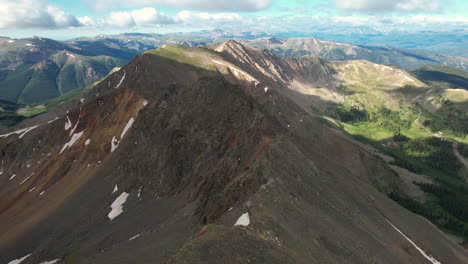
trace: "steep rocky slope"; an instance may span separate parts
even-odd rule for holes
[[[309,105],[323,100],[307,91],[327,87],[336,87],[337,77],[333,68],[315,57],[284,61],[265,51],[255,51],[232,41],[208,49],[167,46],[143,54],[92,88],[81,100],[59,111],[38,117],[47,122],[1,135],[0,212],[0,259],[2,263],[21,258],[25,264],[56,260],[66,263],[374,263],[462,263],[468,262],[468,253],[424,219],[405,210],[377,190],[398,184],[400,179],[387,165],[337,130],[323,124]]]

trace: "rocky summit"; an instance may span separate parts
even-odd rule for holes
[[[169,45],[138,55],[129,63],[92,86],[80,97],[54,110],[23,122],[0,135],[0,263],[156,263],[468,263],[468,252],[427,220],[405,209],[381,192],[402,184],[401,176],[369,147],[346,135],[341,129],[326,122],[318,115],[334,103],[343,100],[340,85],[345,80],[353,83],[345,64],[334,65],[312,55],[298,58],[283,59],[266,50],[254,50],[233,40],[205,47]],[[281,39],[270,39],[271,45],[282,45]],[[396,75],[407,73],[394,70]]]

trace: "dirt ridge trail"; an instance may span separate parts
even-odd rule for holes
[[[432,132],[421,124],[420,125],[419,120],[420,118],[422,113],[421,109],[417,109],[419,110],[419,114],[417,118],[416,118],[414,122],[419,126],[425,130],[429,133],[432,134]]]

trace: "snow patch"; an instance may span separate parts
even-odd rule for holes
[[[117,147],[118,147],[119,143],[119,142],[115,136],[114,135],[111,141],[111,152],[114,152]]]
[[[26,46],[30,46],[34,47],[35,45],[30,43],[26,43]]]
[[[112,194],[118,191],[118,185],[116,184],[112,192]]]
[[[81,103],[84,103],[85,101],[84,97],[83,99],[82,97],[80,100]]]
[[[126,201],[129,195],[128,193],[124,192],[117,198],[116,199],[111,205],[112,210],[111,211],[108,215],[108,216],[111,221],[123,212],[123,205]]]
[[[89,139],[87,139],[84,144],[86,145],[84,146],[88,146],[90,144],[91,140]]]
[[[10,264],[19,264],[32,255],[33,254],[29,254],[21,258],[13,260],[7,263]]]
[[[85,131],[81,131],[81,132],[73,134],[73,135],[68,143],[65,144],[61,150],[59,154],[62,154],[63,151],[68,148],[72,146],[80,139],[84,132]]]
[[[34,187],[32,188],[28,191],[29,193],[35,190],[37,187]]]
[[[139,235],[141,234],[138,234],[134,236],[129,239],[129,241],[131,241],[141,236]]]
[[[35,173],[32,173],[31,175],[27,177],[21,182],[20,182],[19,186],[20,185],[24,184],[27,180],[31,178]]]
[[[250,216],[248,212],[247,212],[243,214],[238,218],[238,219],[234,225],[235,226],[248,226],[250,223]]]
[[[135,120],[132,116],[129,121],[127,123],[122,132],[120,136],[120,140],[122,140],[125,135],[129,129],[130,129],[133,124]],[[114,152],[115,150],[118,146],[120,142],[114,135],[111,141],[111,152]]]
[[[75,56],[73,54],[66,52],[66,55],[74,58]]]
[[[11,135],[16,134],[20,134],[19,138],[21,138],[29,132],[41,125],[37,125],[35,126],[34,126],[22,129],[6,134],[0,135],[0,138],[5,138]]]
[[[133,125],[134,121],[135,121],[133,117],[127,122],[127,123],[122,132],[120,137],[122,140],[124,136],[128,130]]]
[[[14,174],[8,179],[10,180],[14,179],[16,176],[16,174]]]
[[[72,128],[69,135],[72,135],[76,129],[80,121],[80,117],[77,122],[73,128],[73,130]]]
[[[13,40],[8,40],[9,43],[13,43],[15,41]]]
[[[394,225],[389,221],[390,220],[384,219],[396,230],[407,240],[429,261],[434,264],[441,264],[441,262],[440,262],[430,255],[429,255],[423,250],[414,243],[416,242],[414,242],[402,232]]]
[[[80,109],[78,120],[76,124],[75,125],[72,130],[71,130],[69,135],[71,136],[73,134],[77,127],[80,122],[81,118],[81,114],[82,108],[81,106]]]
[[[264,90],[265,94],[267,92],[269,88],[267,87],[265,87]]]
[[[42,191],[39,195],[40,196],[42,196],[45,192],[46,191]]]
[[[72,124],[70,119],[69,118],[67,114],[67,121],[65,123],[65,131],[66,131],[72,127]]]
[[[138,191],[137,197],[140,198],[141,201],[141,194],[143,187],[140,187]]]
[[[127,72],[123,71],[124,73],[121,79],[115,88],[116,88],[116,89],[120,87],[124,80],[126,75],[126,73]]]
[[[60,261],[62,259],[54,259],[56,260],[42,262],[38,264],[54,264]]]

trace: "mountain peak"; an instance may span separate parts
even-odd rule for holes
[[[245,49],[245,47],[239,42],[233,39],[231,39],[222,43],[215,48],[216,51],[221,52],[226,51],[224,50],[235,49]]]
[[[277,37],[273,37],[269,39],[270,43],[273,44],[281,44],[285,43],[285,40]]]

